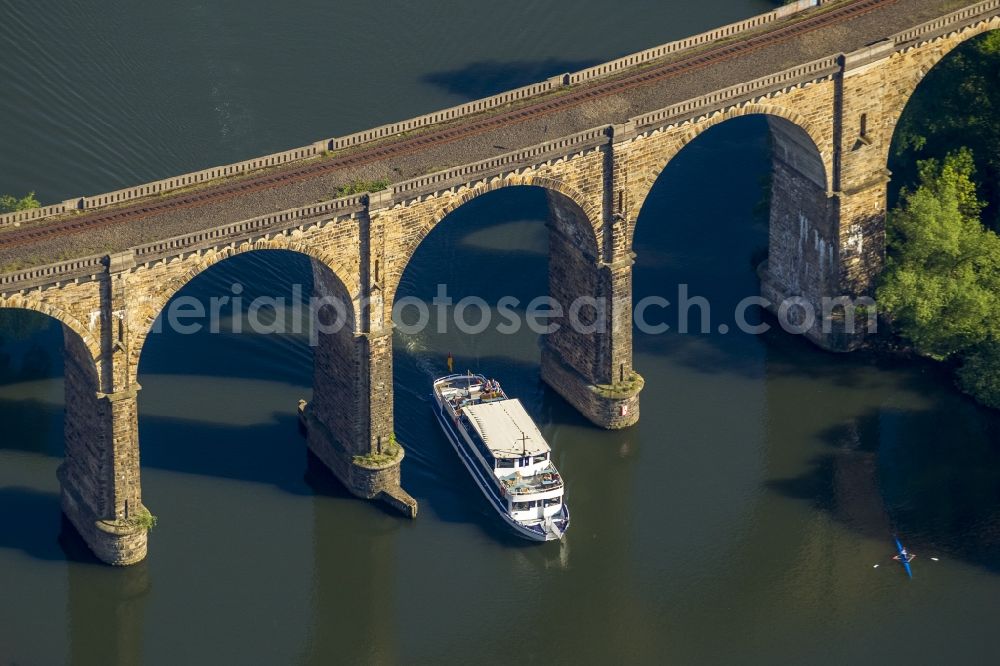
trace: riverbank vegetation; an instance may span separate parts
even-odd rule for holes
[[[928,74],[903,114],[893,145],[896,207],[890,212],[887,233],[887,263],[877,294],[880,309],[889,315],[897,333],[922,355],[955,365],[958,386],[984,405],[1000,409],[1000,235],[1000,107],[1000,33],[994,32],[961,46]]]
[[[968,146],[975,163],[978,190],[985,204],[982,216],[984,223],[1000,232],[1000,31],[994,31],[973,39],[957,48],[929,71],[910,101],[899,123],[893,143],[893,158],[891,166],[895,188],[912,187],[919,179],[917,161],[930,158],[941,159],[961,146]]]
[[[0,195],[0,214],[36,208],[40,207],[40,203],[35,197],[35,192],[30,192],[21,198],[8,194]]]

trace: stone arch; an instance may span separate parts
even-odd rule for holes
[[[335,291],[337,297],[350,304],[345,310],[347,328],[353,332],[358,328],[358,294],[352,294],[337,267],[337,262],[335,258],[309,244],[290,240],[284,236],[268,240],[264,239],[219,248],[198,256],[196,260],[184,259],[167,260],[168,267],[173,261],[190,263],[183,272],[167,280],[158,288],[152,291],[138,309],[138,314],[131,325],[136,326],[130,347],[129,370],[130,382],[137,382],[138,368],[143,348],[154,323],[172,299],[195,278],[215,265],[238,255],[250,252],[284,250],[308,256],[313,260],[314,272],[316,266],[323,266],[322,273],[333,279],[324,280],[324,287]],[[138,271],[151,270],[139,267]]]
[[[630,334],[611,351],[613,322],[601,316],[599,302],[608,303],[629,290],[628,273],[631,268],[623,263],[611,268],[602,258],[601,247],[609,247],[610,225],[602,224],[604,198],[603,175],[601,171],[592,181],[598,186],[587,199],[581,191],[559,179],[535,174],[518,174],[477,183],[470,187],[395,209],[402,220],[419,223],[419,232],[400,239],[397,270],[387,284],[386,303],[391,306],[395,301],[399,284],[417,249],[442,220],[464,205],[484,194],[512,186],[537,187],[545,193],[548,209],[545,227],[548,236],[547,267],[547,295],[563,306],[560,314],[553,314],[548,322],[555,325],[553,330],[540,334],[542,343],[539,370],[541,377],[586,416],[604,427],[623,427],[619,423],[626,414],[616,403],[610,407],[601,402],[588,387],[612,381],[611,365],[621,350],[628,350],[628,359],[623,365],[623,372],[631,375]],[[634,409],[638,405],[634,394],[624,397]],[[570,317],[578,317],[584,327],[572,325]],[[589,299],[576,311],[573,306],[583,298]],[[404,231],[407,225],[398,223],[390,226]],[[422,202],[429,206],[423,210],[418,209]],[[601,153],[599,159],[603,161],[607,154]]]
[[[633,221],[637,220],[650,191],[670,162],[692,142],[709,129],[732,119],[745,116],[763,116],[774,126],[783,128],[786,134],[797,139],[798,143],[813,149],[816,160],[808,166],[816,175],[817,185],[822,187],[828,192],[832,191],[832,153],[824,141],[823,134],[815,124],[795,111],[780,105],[748,102],[712,114],[706,118],[690,122],[689,127],[677,138],[668,141],[663,159],[656,160],[656,166],[636,178],[632,193],[632,201],[635,217]],[[635,224],[630,231],[629,244],[631,248]],[[656,139],[654,133],[640,140]]]
[[[453,196],[439,195],[448,198],[425,217],[420,234],[415,234],[412,240],[404,241],[398,257],[398,267],[387,287],[387,306],[391,307],[398,287],[398,283],[417,250],[435,228],[452,213],[471,201],[485,194],[511,187],[537,187],[545,190],[550,200],[550,207],[556,206],[573,213],[569,216],[562,216],[556,221],[564,235],[571,236],[582,251],[594,257],[600,256],[601,240],[601,222],[602,216],[599,204],[589,201],[580,191],[560,180],[534,173],[524,173],[492,178],[469,187],[462,187]]]
[[[109,413],[110,402],[103,399],[102,370],[99,354],[99,342],[77,318],[61,309],[30,295],[0,296],[0,308],[38,312],[60,323],[63,335],[62,349],[63,417],[62,433],[63,447],[60,464],[56,475],[59,480],[62,512],[73,524],[81,536],[100,558],[107,562],[122,563],[92,538],[97,533],[102,533],[96,523],[115,516],[114,506],[108,502],[107,483],[108,462],[115,458],[115,439],[111,434],[113,419]],[[145,535],[144,531],[141,536],[144,551]]]
[[[15,294],[8,296],[0,296],[0,308],[31,310],[48,316],[60,322],[64,326],[64,331],[68,330],[75,334],[79,340],[88,351],[92,361],[96,364],[97,359],[100,355],[100,343],[90,332],[88,328],[76,317],[68,312],[30,295]]]
[[[1000,17],[994,17],[961,30],[943,36],[927,44],[919,44],[893,56],[895,68],[897,72],[892,95],[887,95],[883,106],[885,134],[882,143],[882,163],[888,168],[892,143],[895,138],[899,123],[906,108],[928,73],[956,49],[973,38],[1000,29]]]
[[[649,180],[660,177],[668,164],[706,130],[740,116],[760,116],[767,122],[771,139],[771,196],[767,227],[768,231],[767,261],[759,267],[762,295],[774,305],[791,296],[802,297],[817,305],[838,277],[836,259],[838,232],[831,186],[830,154],[820,150],[815,127],[793,111],[770,105],[745,104],[738,108],[711,116],[673,137],[666,137],[668,160],[656,162],[657,168],[646,175]],[[628,246],[632,247],[637,222],[628,229]],[[647,197],[655,181],[643,183],[643,197]]]
[[[450,214],[466,203],[486,193],[509,187],[520,186],[534,186],[561,194],[576,204],[583,211],[594,226],[595,231],[594,235],[595,247],[597,242],[597,226],[601,219],[601,213],[598,207],[588,202],[585,196],[575,188],[561,181],[551,178],[534,174],[521,174],[508,176],[502,178],[498,177],[491,180],[460,191],[461,193],[443,206],[435,217],[432,229]]]

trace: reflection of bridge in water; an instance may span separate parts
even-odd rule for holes
[[[345,302],[347,326],[320,337],[315,356],[314,399],[307,411],[310,449],[358,496],[385,499],[413,515],[417,504],[400,488],[399,465],[403,452],[393,444],[391,311],[400,278],[419,244],[449,212],[485,192],[516,185],[539,185],[549,193],[550,295],[565,304],[584,296],[620,304],[593,334],[563,327],[546,337],[541,377],[571,404],[600,427],[619,428],[637,422],[642,379],[632,369],[631,288],[635,220],[664,165],[703,131],[736,115],[766,115],[774,145],[769,255],[761,290],[772,303],[796,296],[820,310],[824,297],[868,295],[883,260],[888,152],[896,122],[924,74],[962,41],[1000,26],[1000,0],[966,5],[929,0],[802,2],[701,35],[441,112],[233,165],[0,217],[0,307],[27,308],[53,316],[64,325],[66,364],[66,460],[60,471],[63,509],[100,559],[121,565],[145,557],[137,426],[138,364],[150,327],[168,302],[192,277],[232,255],[254,250],[287,249],[311,256],[317,292]],[[856,340],[836,327],[825,332],[818,321],[807,334],[825,348],[849,349]],[[373,183],[386,184],[382,191],[330,196]]]

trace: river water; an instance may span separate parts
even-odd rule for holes
[[[652,661],[674,663],[874,662],[984,663],[996,658],[995,600],[1000,592],[1000,418],[959,395],[942,372],[931,365],[827,354],[786,333],[719,333],[740,299],[757,291],[753,267],[767,241],[767,222],[754,210],[768,166],[767,128],[759,117],[727,122],[696,139],[665,171],[637,220],[635,298],[659,294],[674,302],[681,284],[712,303],[712,334],[635,334],[635,367],[646,377],[640,424],[623,432],[604,432],[589,425],[539,380],[539,339],[527,329],[516,335],[395,334],[396,433],[407,449],[402,479],[422,507],[412,522],[349,496],[307,455],[295,421],[295,402],[311,392],[312,354],[306,336],[164,332],[150,338],[141,360],[140,427],[144,501],[158,517],[147,561],[124,570],[97,565],[60,518],[55,470],[63,453],[61,329],[40,314],[0,313],[0,663],[255,663]],[[418,113],[664,41],[768,8],[749,1],[600,3],[580,0],[571,9],[537,1],[511,6],[437,2],[433,13],[415,3],[300,3],[296,10],[271,3],[74,4],[1,2],[0,191],[37,190],[43,201],[96,192],[289,146]],[[438,430],[430,412],[429,383],[450,351],[459,365],[499,377],[536,418],[565,477],[574,522],[562,544],[528,545],[506,535]],[[513,188],[479,198],[454,212],[422,245],[403,278],[400,294],[429,300],[442,283],[452,296],[529,299],[546,293],[545,197],[539,189]],[[198,277],[182,293],[205,299],[243,285],[245,295],[292,296],[294,285],[311,285],[309,262],[289,253],[261,252],[226,261]],[[911,582],[890,559],[895,532],[918,554]]]

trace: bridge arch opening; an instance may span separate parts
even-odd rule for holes
[[[297,424],[297,404],[307,399],[312,412],[353,454],[366,417],[355,302],[341,278],[326,264],[304,253],[285,249],[247,248],[214,262],[192,265],[179,281],[165,281],[161,290],[149,298],[155,318],[134,350],[136,379],[141,386],[139,430],[145,491],[166,524],[193,522],[207,530],[212,521],[233,520],[243,528],[225,530],[226,537],[245,541],[241,547],[251,547],[250,536],[261,529],[251,512],[225,517],[242,485],[255,493],[276,490],[289,497],[329,493],[329,484],[316,482],[317,474],[303,475],[303,470],[318,471],[324,466],[307,452]],[[189,487],[197,503],[177,502],[178,488]],[[183,539],[156,546],[168,550],[183,547]]]
[[[825,144],[822,132],[808,119],[795,112],[780,106],[763,104],[747,104],[693,123],[691,128],[679,134],[655,134],[645,139],[659,143],[662,147],[655,148],[662,156],[656,167],[645,173],[638,174],[632,187],[630,206],[637,216],[641,213],[649,193],[671,161],[700,136],[718,126],[741,118],[758,117],[766,121],[769,128],[773,160],[782,162],[798,171],[802,177],[826,192],[832,191],[832,156],[828,150],[821,150],[819,146]]]
[[[0,535],[0,548],[19,550],[44,560],[93,560],[80,536],[61,517],[60,476],[67,474],[78,476],[91,451],[106,443],[92,414],[101,408],[96,397],[100,388],[98,367],[88,339],[81,335],[79,322],[66,313],[19,298],[0,299],[0,418],[5,426],[0,442]]]
[[[756,251],[755,259],[759,263],[762,295],[775,305],[788,297],[805,297],[819,310],[820,297],[828,293],[836,278],[835,268],[837,235],[831,211],[829,155],[822,152],[815,141],[816,131],[803,119],[785,110],[748,107],[720,117],[690,131],[679,140],[666,144],[664,167],[645,180],[637,196],[638,216],[629,238],[630,247],[634,242],[634,231],[647,224],[646,219],[660,215],[647,206],[647,201],[656,191],[677,160],[686,160],[690,150],[696,153],[715,152],[721,155],[744,141],[760,144],[770,163],[767,169],[759,169],[760,195],[755,205],[758,219],[766,222],[767,238],[766,249]],[[729,196],[731,187],[740,187],[740,174],[720,156],[717,170],[700,193],[702,204],[713,206]],[[718,225],[708,225],[702,233],[717,234]]]
[[[543,186],[523,184],[477,191],[436,218],[391,288],[395,314],[393,377],[396,397],[395,428],[401,442],[409,445],[404,468],[408,488],[436,511],[463,513],[462,520],[476,520],[477,513],[455,493],[478,493],[473,485],[456,487],[443,479],[466,475],[433,418],[426,400],[433,378],[449,373],[448,356],[452,355],[454,372],[481,372],[500,380],[510,396],[519,398],[543,428],[553,420],[580,421],[572,408],[543,387],[545,351],[570,343],[557,332],[548,335],[541,330],[560,318],[543,316],[549,302],[571,302],[578,294],[598,291],[590,282],[598,246],[594,223],[581,205],[561,192]],[[528,312],[533,303],[540,316],[529,324]],[[488,519],[482,525],[494,527]]]
[[[764,324],[760,296],[777,305],[785,295],[818,300],[830,278],[835,253],[829,207],[827,161],[806,129],[785,117],[749,112],[714,123],[707,129],[689,134],[677,149],[672,151],[642,201],[631,239],[636,258],[633,300],[636,318],[635,345],[637,356],[669,348],[693,367],[706,363],[719,367],[752,367],[760,347],[753,334]],[[766,328],[778,328],[772,320]]]
[[[789,347],[799,354],[823,354],[774,329],[762,335],[744,334],[736,324],[736,311],[743,300],[761,295],[757,269],[768,253],[773,140],[768,118],[755,113],[717,123],[690,140],[666,162],[635,220],[632,294],[634,365],[645,381],[638,439],[644,461],[662,455],[659,469],[672,469],[676,479],[695,479],[691,486],[700,488],[699,518],[689,538],[706,543],[722,537],[722,524],[752,524],[755,503],[744,500],[755,495],[766,478],[770,428],[766,419],[774,413],[789,421],[783,401],[775,397],[772,378],[788,374]],[[675,501],[670,485],[651,480],[662,472],[649,472],[643,490],[658,519],[677,525],[689,521],[687,504]],[[770,322],[759,306],[751,304],[742,316],[751,327]],[[669,461],[663,451],[673,452]]]

